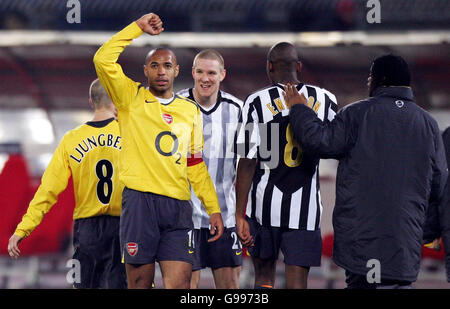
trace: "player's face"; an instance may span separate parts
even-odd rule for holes
[[[192,75],[194,80],[196,92],[203,97],[210,97],[215,94],[219,91],[220,84],[224,79],[226,74],[225,70],[221,68],[220,62],[216,60],[204,59],[197,59],[196,63],[192,70]]]
[[[144,67],[144,75],[148,78],[149,88],[152,93],[159,97],[172,97],[174,79],[178,75],[179,71],[179,66],[178,66],[174,55],[171,51],[167,50],[158,50],[148,59],[147,63]]]

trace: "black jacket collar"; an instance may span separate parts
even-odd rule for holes
[[[395,86],[391,87],[379,87],[374,90],[372,95],[373,97],[378,96],[385,96],[399,98],[397,99],[413,100],[414,97],[412,89],[410,87],[402,86]]]

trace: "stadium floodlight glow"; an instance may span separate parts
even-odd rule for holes
[[[327,32],[290,32],[268,33],[223,33],[165,32],[158,36],[142,36],[134,40],[133,46],[165,46],[183,48],[205,48],[209,47],[222,48],[269,47],[280,41],[287,41],[299,46],[309,46],[313,47],[356,44],[367,45],[413,45],[450,43],[450,31],[444,30],[440,31],[413,31],[391,32],[373,32],[355,31],[341,32],[337,31]],[[112,36],[111,32],[41,31],[0,31],[0,46],[52,45],[59,45],[68,44],[94,46],[100,46]]]
[[[0,153],[0,174],[1,174],[6,163],[9,158],[9,155],[7,154]]]
[[[54,141],[54,137],[52,125],[48,119],[42,118],[33,118],[29,120],[29,129],[32,140],[39,144],[52,144]]]
[[[38,165],[41,170],[45,170],[49,164],[53,156],[53,153],[49,153],[44,153],[38,156]]]

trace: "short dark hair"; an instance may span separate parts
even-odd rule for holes
[[[175,64],[177,64],[177,59],[175,54],[170,48],[164,47],[158,47],[153,49],[148,52],[145,58],[145,63],[143,64],[147,65],[150,59],[153,55],[154,54],[159,51],[166,51],[172,54],[174,58]]]
[[[298,55],[296,49],[294,45],[288,42],[281,42],[272,46],[269,51],[267,55],[267,60],[272,63],[274,67],[277,71],[290,72],[295,72],[297,67],[298,61]]]
[[[376,58],[373,62],[371,68],[371,74],[373,82],[376,86],[410,86],[411,78],[410,71],[407,63],[402,57],[395,55],[391,54],[387,54]]]

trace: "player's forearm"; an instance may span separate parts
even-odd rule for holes
[[[20,223],[18,225],[14,233],[14,234],[19,236],[23,238],[29,236],[34,230],[42,221],[44,216],[50,211],[51,207],[55,204],[57,199],[58,193],[47,190],[41,186],[36,193]]]
[[[120,55],[127,46],[131,44],[133,39],[137,38],[143,33],[141,29],[135,21],[122,30],[114,35],[111,39],[102,45],[96,53],[94,57],[94,64],[100,69],[104,69],[116,63]]]
[[[132,44],[132,40],[138,37],[143,33],[139,26],[134,22],[116,34],[108,41],[102,45],[96,53],[93,59],[97,75],[109,96],[117,107],[128,104],[127,98],[130,98],[129,94],[134,92],[134,82],[125,75],[121,67],[117,62],[120,55],[128,45]]]
[[[209,174],[205,163],[202,161],[194,165],[188,166],[188,178],[191,185],[196,195],[205,207],[206,212],[210,215],[221,212],[216,192],[212,181]]]
[[[30,203],[26,213],[17,227],[14,233],[22,238],[28,236],[41,222],[45,214],[49,212],[52,207],[56,202],[60,193],[66,189],[71,173],[66,161],[64,153],[64,139],[57,148],[42,178],[41,183],[32,200]]]
[[[256,168],[257,161],[256,159],[252,159],[240,158],[238,164],[237,170],[236,187],[236,217],[245,217],[245,206],[246,208],[248,194],[250,190],[254,173]]]

